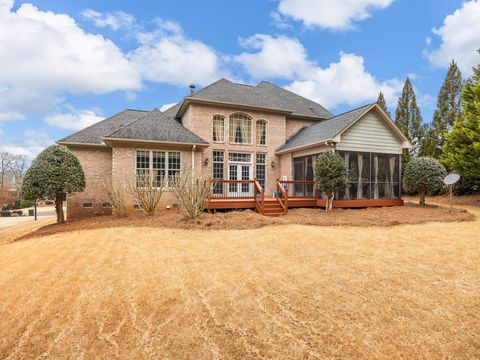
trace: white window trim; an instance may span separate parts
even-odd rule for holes
[[[257,157],[256,159],[257,154],[265,154],[265,163],[260,165],[264,165],[265,167],[265,176],[264,183],[265,181],[264,191],[267,185],[268,173],[268,165],[267,167],[268,159],[268,154],[267,152],[263,152],[259,151],[261,152],[255,153],[255,178],[257,178]]]
[[[253,135],[254,137],[253,130],[253,124],[254,120],[252,116],[251,117],[248,113],[242,112],[238,112],[238,111],[232,113],[228,115],[228,124],[227,128],[228,132],[228,141],[230,144],[237,145],[252,146],[254,143]],[[233,141],[235,140],[235,135],[232,140],[230,136],[230,124],[231,120],[230,117],[236,114],[241,114],[247,117],[250,121],[250,142],[248,143],[243,142],[241,143]],[[256,143],[256,138],[255,141]]]
[[[255,138],[256,146],[265,147],[267,147],[268,142],[269,128],[269,124],[267,120],[263,119],[259,119],[255,121]],[[257,123],[261,121],[265,123],[265,144],[259,144],[257,141]]]
[[[134,170],[135,178],[137,175],[137,170],[142,170],[141,168],[137,168],[137,151],[144,151],[149,152],[149,172],[153,172],[153,152],[165,152],[165,178],[166,176],[165,185],[163,189],[167,191],[171,189],[168,182],[168,157],[169,153],[180,153],[180,175],[183,171],[183,156],[182,151],[176,150],[153,149],[137,148],[135,150],[135,159]]]
[[[253,165],[254,163],[253,157],[255,156],[255,153],[251,152],[239,151],[230,151],[226,152],[228,156],[226,160],[227,160],[227,164],[249,164]],[[250,160],[249,162],[237,161],[230,160],[230,154],[246,154],[250,155]]]
[[[229,129],[226,117],[224,115],[216,114],[212,116],[212,142],[216,144],[224,144],[226,143],[227,135],[227,130],[229,130]],[[223,119],[223,141],[214,141],[213,138],[214,120],[215,117],[219,117]]]

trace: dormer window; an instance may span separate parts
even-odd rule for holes
[[[213,142],[222,143],[224,142],[225,127],[224,122],[224,118],[221,116],[217,115],[213,117],[213,135],[212,133]]]
[[[256,123],[256,144],[262,146],[267,144],[267,122],[264,120],[258,120]]]
[[[229,142],[236,144],[252,144],[252,120],[248,115],[240,113],[236,113],[229,116]]]

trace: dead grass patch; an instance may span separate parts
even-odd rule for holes
[[[17,240],[70,231],[103,228],[126,227],[144,227],[212,230],[234,230],[253,229],[271,225],[297,224],[323,226],[341,225],[348,226],[390,226],[404,224],[419,224],[429,222],[455,222],[472,221],[475,217],[465,210],[456,208],[451,211],[444,207],[434,205],[420,206],[408,202],[404,207],[392,207],[357,209],[334,209],[330,214],[321,209],[304,208],[300,209],[290,209],[286,215],[277,217],[269,217],[261,215],[251,210],[223,212],[219,212],[212,214],[204,213],[198,218],[194,220],[187,219],[183,214],[175,210],[163,211],[153,216],[147,216],[139,212],[132,213],[127,217],[105,216],[75,220],[59,225],[54,224],[43,227],[31,233],[18,238]]]
[[[388,358],[429,359],[454,358],[471,359],[480,357],[480,270],[478,256],[480,252],[480,221],[461,223],[433,223],[387,227],[319,227],[295,225],[268,226],[261,229],[214,231],[127,227],[67,232],[37,239],[0,245],[0,358],[21,359],[51,358],[188,359],[330,359],[335,358],[380,359]],[[107,217],[95,221],[109,221]]]

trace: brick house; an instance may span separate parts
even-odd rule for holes
[[[335,116],[321,105],[268,82],[261,82],[255,86],[239,84],[222,79],[184,98],[181,102],[163,112],[157,109],[147,111],[127,109],[104,120],[58,141],[72,150],[80,160],[85,172],[87,185],[84,192],[68,198],[67,204],[70,217],[111,212],[110,206],[102,194],[101,181],[108,177],[132,177],[138,173],[151,172],[157,176],[165,176],[168,182],[179,172],[186,171],[216,180],[208,208],[254,208],[265,214],[286,212],[289,206],[322,206],[326,201],[316,191],[314,183],[314,165],[316,156],[323,151],[336,151],[343,157],[351,172],[351,183],[346,189],[336,194],[334,206],[345,207],[384,206],[401,205],[401,154],[403,149],[412,147],[410,143],[381,107],[374,103]],[[160,206],[174,205],[176,201],[166,187]]]

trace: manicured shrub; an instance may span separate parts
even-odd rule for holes
[[[27,171],[22,183],[21,194],[22,198],[33,201],[43,198],[55,199],[55,208],[57,215],[57,224],[65,223],[63,208],[63,198],[64,194],[70,195],[85,190],[85,178],[83,169],[78,159],[66,146],[52,145],[41,152],[32,163],[31,167]]]
[[[348,184],[350,180],[349,177],[349,172],[345,165],[345,161],[339,155],[332,152],[326,152],[319,155],[316,161],[315,170],[318,191],[324,192],[327,197],[326,211],[332,210],[334,195],[337,190],[344,189]]]
[[[446,171],[442,164],[437,160],[429,157],[418,157],[411,160],[406,166],[403,176],[403,185],[406,191],[411,192],[418,192],[419,196],[419,205],[425,205],[425,195],[428,191],[434,193],[443,187],[443,179],[446,175]]]

